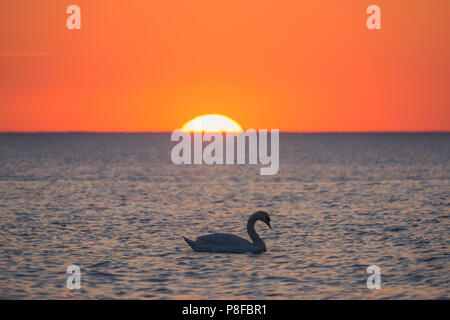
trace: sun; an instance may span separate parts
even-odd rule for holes
[[[242,132],[243,130],[241,126],[236,122],[230,118],[226,116],[218,114],[209,114],[196,117],[188,122],[182,127],[182,131],[187,132]]]

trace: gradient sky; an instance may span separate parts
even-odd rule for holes
[[[450,0],[398,0],[392,1],[366,0],[284,0],[272,1],[229,0],[225,1],[191,0],[138,1],[134,0],[1,0],[0,5],[0,131],[172,131],[198,115],[216,113],[227,115],[246,128],[276,128],[286,131],[450,131]],[[374,3],[381,7],[382,30],[369,31],[366,27],[366,7]],[[66,29],[66,7],[74,3],[81,7],[82,30]]]

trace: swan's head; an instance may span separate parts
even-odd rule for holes
[[[257,220],[261,220],[262,221],[271,229],[271,225],[270,222],[271,220],[268,213],[264,211],[257,211],[259,212],[255,212],[254,215]]]

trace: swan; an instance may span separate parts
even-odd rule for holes
[[[195,241],[189,239],[185,237],[183,237],[186,242],[194,251],[201,252],[226,253],[240,253],[253,252],[251,253],[266,252],[266,247],[264,242],[256,232],[254,226],[256,221],[260,220],[267,224],[271,230],[270,220],[271,221],[268,213],[263,211],[257,211],[249,217],[247,224],[247,231],[253,243],[243,238],[232,234],[216,233],[198,237]]]

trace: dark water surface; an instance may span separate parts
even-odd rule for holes
[[[280,172],[273,176],[260,176],[258,166],[243,165],[201,166],[173,165],[170,160],[170,134],[0,134],[0,298],[64,299],[69,298],[145,298],[149,299],[174,298],[242,299],[265,298],[286,299],[449,298],[450,134],[280,134]],[[272,218],[273,230],[257,223],[256,228],[268,247],[267,253],[242,255],[195,253],[184,243],[182,236],[192,237],[212,232],[231,232],[247,238],[245,227],[248,216],[259,208],[268,211]],[[66,268],[73,263],[81,268],[81,290],[68,290]],[[373,263],[381,268],[381,290],[368,290],[366,268]]]

